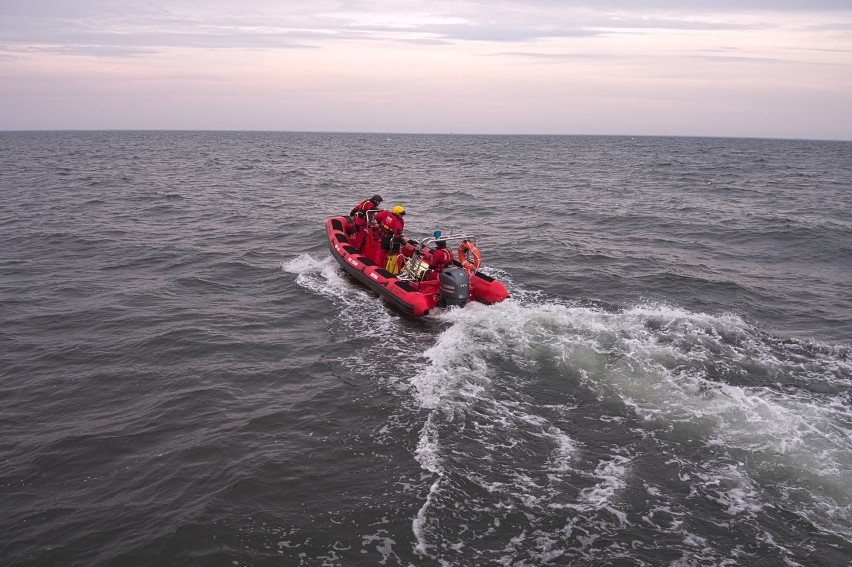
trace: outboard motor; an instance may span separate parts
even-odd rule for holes
[[[463,307],[468,303],[470,295],[469,282],[469,275],[467,271],[462,268],[454,267],[448,267],[442,271],[440,276],[439,291],[441,298],[440,306],[456,306]]]

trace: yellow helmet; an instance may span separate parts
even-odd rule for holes
[[[398,205],[393,208],[392,212],[395,214],[400,215],[404,215],[405,213],[405,208],[401,206]]]

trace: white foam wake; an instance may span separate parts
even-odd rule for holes
[[[630,470],[630,457],[616,454],[599,461],[591,475],[595,481],[566,506],[542,480],[508,471],[513,464],[505,463],[505,477],[501,476],[500,453],[519,454],[532,435],[539,436],[547,452],[549,481],[578,472],[571,463],[586,449],[548,417],[556,411],[530,402],[528,386],[543,376],[550,380],[574,377],[585,393],[623,410],[601,419],[634,421],[643,432],[674,452],[682,443],[698,443],[714,456],[709,462],[687,463],[682,479],[696,494],[718,505],[733,517],[752,518],[768,506],[794,510],[803,518],[824,530],[852,540],[852,494],[848,489],[848,478],[852,478],[852,409],[849,404],[852,363],[829,346],[803,348],[801,344],[776,340],[734,315],[693,313],[666,305],[639,305],[621,312],[559,304],[521,304],[512,300],[493,306],[472,305],[440,314],[440,321],[451,324],[425,352],[427,362],[410,382],[418,406],[431,412],[416,456],[425,470],[445,475],[464,474],[488,491],[512,494],[512,498],[532,508],[606,509],[622,525],[626,520],[617,500]],[[437,480],[413,526],[421,549],[427,549],[426,515],[442,494]],[[456,447],[440,433],[460,430],[471,431],[464,446]],[[471,451],[479,445],[483,454],[469,454],[465,460],[451,458],[457,450]],[[467,469],[446,469],[449,461],[462,462]]]

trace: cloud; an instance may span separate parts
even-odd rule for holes
[[[686,2],[682,0],[592,0],[577,2],[557,0],[522,0],[511,4],[551,8],[568,6],[583,7],[597,11],[641,11],[660,10],[691,13],[698,12],[794,12],[832,11],[845,12],[852,12],[852,5],[846,0],[813,0],[805,2],[798,0],[702,0]]]
[[[99,53],[106,56],[146,55],[174,48],[263,50],[315,48],[341,41],[379,41],[438,46],[462,42],[519,43],[558,39],[583,38],[642,30],[699,31],[760,29],[771,24],[758,17],[737,18],[732,15],[750,12],[805,10],[805,3],[786,1],[727,1],[685,2],[670,0],[571,2],[548,0],[507,1],[490,3],[437,1],[427,4],[403,1],[282,3],[269,0],[237,2],[210,0],[204,3],[175,0],[168,2],[143,2],[112,0],[4,0],[0,5],[0,45],[9,51],[54,49],[57,53]],[[852,11],[852,3],[818,0],[806,3],[807,11],[839,10]],[[823,27],[825,32],[849,30],[849,21]]]
[[[203,0],[0,0],[0,127],[90,127],[247,128],[418,131],[590,132],[657,131],[666,123],[692,134],[719,133],[732,107],[742,108],[732,133],[743,135],[778,132],[778,116],[809,117],[807,137],[820,128],[830,137],[852,137],[846,99],[852,86],[852,5],[851,1],[677,0],[430,0]]]
[[[90,0],[78,3],[35,2],[26,9],[20,9],[20,1],[1,5],[0,14],[0,44],[10,51],[33,50],[118,56],[161,53],[172,48],[298,49],[313,47],[309,41],[325,38],[320,31],[283,29],[273,25],[260,15],[189,15],[163,8],[140,8],[132,3],[126,4],[126,11],[120,3],[104,3]]]

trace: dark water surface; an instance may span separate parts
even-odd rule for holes
[[[852,560],[852,142],[606,137],[534,137],[182,132],[6,132],[0,142],[0,566],[273,565],[533,566],[546,565],[837,566]],[[375,192],[408,209],[406,231],[416,238],[437,229],[475,232],[487,272],[507,283],[513,299],[495,306],[472,305],[419,320],[404,319],[342,273],[327,253],[322,222]]]

